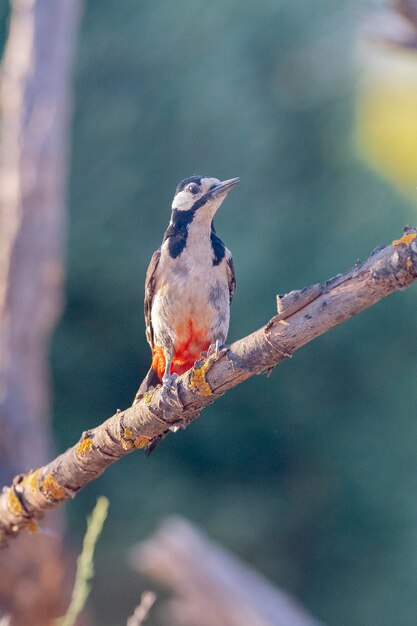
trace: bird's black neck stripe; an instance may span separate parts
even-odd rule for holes
[[[181,211],[173,208],[170,224],[164,235],[164,242],[168,240],[168,250],[171,257],[176,258],[181,255],[186,246],[189,231],[189,227],[193,220],[196,212],[206,201],[203,196],[189,211]],[[221,239],[216,234],[213,221],[211,227],[210,238],[213,255],[213,266],[219,265],[225,255],[225,246]]]
[[[215,266],[220,264],[225,255],[225,246],[223,242],[217,235],[215,229],[213,221],[211,224],[211,232],[210,236],[213,253],[213,265]]]
[[[187,211],[182,211],[175,209],[172,210],[171,220],[167,230],[166,231],[164,237],[164,242],[168,239],[168,247],[169,253],[172,258],[176,258],[181,254],[185,247],[187,242],[189,225],[191,224],[194,218],[197,208],[193,207]]]

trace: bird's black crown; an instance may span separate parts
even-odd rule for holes
[[[193,183],[198,184],[196,185],[201,186],[201,180],[207,177],[203,176],[195,176],[184,179],[180,182],[176,189],[176,194],[177,194],[183,190],[188,184]]]

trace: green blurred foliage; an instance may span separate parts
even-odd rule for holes
[[[275,313],[275,294],[326,279],[368,255],[375,246],[400,235],[403,225],[416,221],[415,209],[357,161],[351,137],[356,77],[351,55],[357,31],[352,7],[363,5],[340,0],[288,1],[269,0],[185,1],[86,1],[76,61],[68,249],[67,308],[52,345],[55,429],[59,450],[75,442],[80,433],[130,403],[149,364],[150,352],[145,340],[142,307],[144,275],[152,252],[159,244],[168,221],[172,194],[179,179],[199,173],[225,178],[241,176],[241,185],[229,195],[216,220],[217,230],[234,254],[238,286],[232,310],[230,341],[252,331]],[[78,496],[67,508],[71,535],[78,540],[97,494],[105,494],[112,503],[96,563],[97,578],[91,601],[96,625],[122,624],[138,600],[144,583],[127,568],[128,547],[154,530],[161,516],[175,512],[186,516],[284,588],[294,593],[329,626],[410,626],[417,621],[417,477],[415,408],[417,399],[416,289],[394,296],[304,348],[270,376],[254,378],[215,403],[189,429],[167,438],[148,460],[139,452],[119,462]]]

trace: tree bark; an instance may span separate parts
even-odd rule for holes
[[[75,496],[78,491],[100,475],[110,465],[136,448],[145,448],[169,432],[184,428],[207,406],[228,390],[254,375],[270,370],[292,355],[294,351],[328,330],[367,308],[394,292],[409,287],[417,279],[417,230],[407,228],[403,237],[385,248],[375,250],[365,263],[357,263],[353,269],[328,281],[323,285],[316,285],[301,291],[296,291],[278,299],[278,314],[263,327],[225,349],[216,357],[212,356],[196,363],[193,368],[178,379],[178,389],[169,412],[161,401],[161,386],[147,393],[142,400],[126,410],[120,411],[99,426],[84,433],[78,443],[47,465],[29,473],[16,476],[11,487],[6,487],[0,497],[0,544],[41,517],[42,513]]]
[[[62,307],[63,246],[65,223],[65,196],[72,59],[81,0],[12,0],[10,25],[0,80],[1,133],[0,148],[0,481],[7,482],[17,471],[44,464],[51,453],[50,428],[50,400],[48,359],[49,339]],[[12,617],[12,626],[46,626],[53,623],[56,615],[63,612],[67,566],[63,558],[58,525],[54,523],[55,537],[46,534],[33,541],[25,535],[0,557],[0,606]]]

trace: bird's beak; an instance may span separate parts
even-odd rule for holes
[[[237,177],[220,182],[215,188],[210,191],[210,195],[214,197],[222,193],[227,192],[233,187],[240,182],[240,178],[238,177]]]

